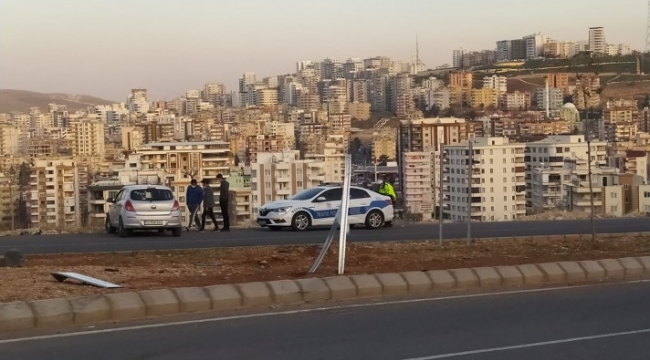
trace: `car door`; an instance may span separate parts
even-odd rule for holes
[[[119,213],[119,208],[118,204],[120,203],[120,199],[124,194],[125,190],[123,189],[118,192],[118,194],[113,198],[114,202],[110,204],[109,211],[109,217],[112,226],[117,227],[120,214]]]
[[[321,194],[314,200],[313,225],[331,225],[341,204],[342,191],[341,187],[327,190]],[[320,198],[324,198],[323,201],[319,201]]]
[[[354,187],[350,189],[349,213],[348,222],[351,224],[361,224],[365,223],[365,218],[370,208],[370,204],[372,199],[369,193],[365,190]]]

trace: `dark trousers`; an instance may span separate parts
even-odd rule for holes
[[[218,224],[216,219],[215,216],[213,207],[206,207],[208,208],[204,208],[204,211],[202,215],[202,222],[200,227],[202,231],[203,230],[205,229],[206,219],[209,216],[212,221],[214,225],[215,229],[219,229]]]
[[[196,224],[199,229],[201,225],[198,215],[199,207],[201,207],[197,204],[198,205],[188,205],[188,208],[190,212],[190,216],[189,221],[187,226],[189,229],[192,225],[193,220]]]
[[[220,199],[219,201],[219,205],[221,210],[223,221],[223,229],[229,230],[230,226],[229,215],[228,209],[229,209],[228,205],[228,201]]]

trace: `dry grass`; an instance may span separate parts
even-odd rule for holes
[[[203,286],[225,283],[261,281],[304,277],[319,251],[318,246],[267,246],[260,247],[108,254],[28,255],[25,268],[12,269],[0,268],[0,302],[76,296],[110,292],[172,287]],[[354,274],[410,271],[534,263],[553,261],[598,259],[649,255],[650,251],[650,238],[623,238],[602,240],[594,250],[589,240],[538,240],[534,241],[518,240],[481,241],[469,246],[463,243],[450,243],[440,246],[430,242],[365,244],[350,245],[347,251],[347,273]],[[57,283],[49,273],[53,271],[73,271],[123,285],[123,289],[109,290],[68,283]],[[321,276],[335,275],[337,257],[334,245],[316,275]]]

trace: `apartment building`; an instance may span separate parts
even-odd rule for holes
[[[24,149],[23,147],[27,138],[29,133],[24,131],[20,126],[12,125],[2,125],[0,128],[0,155],[16,155],[22,153]]]
[[[57,227],[63,229],[67,227],[81,226],[81,212],[79,208],[80,198],[80,180],[77,161],[69,159],[57,159],[47,160],[35,159],[31,168],[30,178],[29,207],[28,211],[32,224],[42,227]]]
[[[454,104],[470,104],[471,102],[473,83],[473,73],[465,71],[457,71],[450,74],[450,81],[449,86],[451,94],[451,102]]]
[[[514,92],[501,95],[501,105],[508,110],[527,110],[531,104],[531,100],[530,93],[524,92],[514,91]]]
[[[525,147],[526,179],[526,205],[528,213],[534,213],[535,211],[533,204],[533,185],[532,172],[539,167],[544,168],[547,176],[560,181],[559,186],[562,187],[565,185],[564,171],[566,160],[587,161],[588,157],[588,148],[583,135],[552,135],[542,140],[534,142],[527,143]],[[591,160],[592,166],[597,167],[605,166],[607,162],[607,143],[603,141],[595,141],[591,143]]]
[[[69,138],[73,156],[82,156],[103,157],[105,153],[105,131],[104,124],[101,120],[81,119],[83,120],[72,121],[69,125]]]
[[[492,75],[494,76],[484,77],[483,80],[483,88],[494,89],[498,90],[499,93],[506,93],[508,89],[507,88],[507,78],[504,76]]]
[[[251,178],[252,210],[253,214],[257,214],[262,205],[272,201],[285,200],[298,192],[318,185],[322,182],[326,181],[324,165],[323,162],[306,160],[298,160],[299,156],[299,152],[294,150],[292,151],[278,152],[274,153],[269,152],[259,153],[256,162],[251,163]]]
[[[372,139],[372,158],[376,161],[385,156],[389,161],[395,160],[397,153],[397,132],[393,129],[380,129],[382,130],[373,132]]]
[[[608,165],[619,170],[622,173],[629,173],[641,176],[643,179],[644,183],[648,183],[648,179],[650,179],[650,164],[648,151],[640,150],[624,150],[618,153],[610,154],[608,157]]]
[[[594,54],[605,54],[606,48],[606,44],[605,31],[603,27],[590,27],[588,36],[589,40],[589,51]]]
[[[229,195],[229,218],[232,226],[243,225],[247,225],[251,224],[252,216],[252,187],[239,187],[237,188],[231,188]]]
[[[10,229],[12,224],[12,218],[16,225],[19,220],[19,201],[21,197],[20,187],[18,182],[17,173],[10,174],[8,170],[7,172],[0,173],[0,220],[2,223],[2,227],[6,229]]]
[[[525,194],[526,190],[525,175],[524,153],[525,143],[509,143],[507,138],[484,137],[471,139],[457,144],[445,146],[447,161],[444,173],[444,183],[445,191],[444,195],[445,211],[450,219],[454,221],[466,221],[470,213],[472,221],[507,221],[514,220],[526,214],[525,205]],[[472,144],[472,151],[470,155],[470,140]],[[470,171],[469,164],[473,161]]]
[[[468,135],[467,128],[467,123],[465,119],[452,117],[450,118],[430,118],[411,120],[401,120],[398,130],[399,151],[406,152],[412,151],[414,152],[427,151],[440,151],[440,144],[454,144],[467,139]]]
[[[540,110],[545,110],[548,103],[548,109],[552,111],[557,111],[563,106],[564,102],[564,95],[562,90],[557,88],[548,88],[548,97],[545,88],[538,88],[535,95],[536,99],[537,108]]]
[[[256,135],[248,137],[248,150],[250,163],[257,162],[257,156],[259,153],[276,152],[281,152],[285,150],[292,150],[294,147],[289,144],[283,136],[279,135]]]
[[[306,153],[304,157],[307,160],[315,161],[322,168],[323,180],[321,181],[337,183],[342,183],[344,179],[345,160],[345,153],[340,151],[336,144],[327,142],[320,148],[318,153]]]
[[[471,106],[474,108],[483,108],[492,107],[496,109],[499,104],[500,93],[498,89],[492,88],[488,88],[484,87],[479,89],[472,89],[471,94]]]
[[[234,161],[234,156],[230,150],[230,144],[227,142],[209,141],[194,141],[192,142],[154,142],[143,145],[139,151],[141,165],[143,170],[161,170],[177,179],[189,179],[193,176],[198,179],[206,178],[214,179],[218,173],[227,177],[230,172],[230,168]]]
[[[352,102],[347,104],[348,112],[352,119],[364,121],[370,119],[371,114],[370,110],[371,108],[371,104],[366,102]]]
[[[404,152],[400,161],[402,178],[402,195],[405,207],[411,213],[422,214],[424,219],[431,218],[435,208],[438,206],[439,193],[439,173],[440,159],[435,152]]]

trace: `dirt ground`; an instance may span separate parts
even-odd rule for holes
[[[319,246],[266,246],[256,247],[153,252],[47,255],[26,256],[25,268],[0,268],[0,302],[68,297],[113,292],[175,287],[197,286],[305,277],[319,250]],[[589,240],[504,240],[480,241],[469,246],[463,243],[448,243],[440,247],[434,242],[354,244],[347,248],[346,273],[353,274],[411,271],[535,263],[551,261],[599,259],[650,255],[650,237],[622,238],[599,240],[595,249]],[[111,290],[76,284],[69,281],[58,283],[49,273],[56,271],[76,272],[118,284],[125,288]],[[328,276],[336,274],[338,244],[333,245],[315,276]]]

